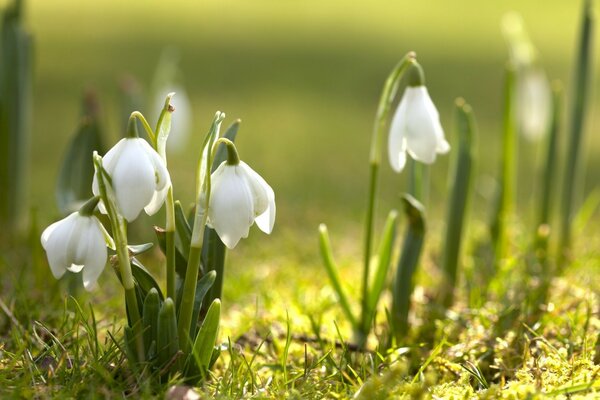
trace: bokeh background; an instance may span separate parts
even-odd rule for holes
[[[500,30],[501,17],[508,11],[520,12],[550,78],[563,80],[569,89],[580,19],[581,1],[547,0],[515,1],[435,0],[429,1],[205,0],[199,1],[107,0],[101,1],[33,0],[26,4],[26,22],[35,38],[34,111],[30,202],[39,209],[42,224],[58,216],[53,195],[61,158],[79,120],[81,95],[91,87],[99,96],[108,145],[114,144],[124,132],[119,83],[124,75],[133,75],[148,92],[157,64],[165,48],[177,49],[184,84],[192,104],[194,138],[183,151],[169,159],[177,197],[185,203],[193,200],[195,166],[201,141],[216,110],[227,112],[226,124],[242,118],[238,146],[241,156],[273,186],[277,195],[278,217],[273,242],[260,238],[261,246],[270,249],[281,235],[315,248],[317,223],[327,221],[341,235],[360,235],[367,190],[367,160],[373,120],[382,85],[391,68],[408,50],[415,50],[426,73],[429,91],[438,107],[450,143],[455,141],[452,113],[454,99],[462,95],[474,108],[480,129],[478,176],[476,184],[475,215],[485,215],[489,208],[489,195],[499,161],[503,69],[509,53]],[[540,146],[521,141],[519,151],[519,209],[526,218],[530,210]],[[594,138],[599,114],[597,95],[593,94],[586,126],[584,153],[587,161],[586,192],[597,185],[600,162],[600,140]],[[442,156],[433,167],[429,211],[432,215],[444,214],[449,156]],[[388,208],[399,206],[398,194],[406,189],[406,176],[392,174],[386,162],[383,169],[381,219]],[[153,124],[157,118],[151,106],[141,110]]]

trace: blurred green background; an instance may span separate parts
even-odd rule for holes
[[[373,119],[382,85],[391,68],[408,50],[414,50],[425,69],[429,91],[438,107],[449,142],[454,143],[452,111],[454,98],[462,96],[473,106],[480,126],[476,212],[485,213],[490,205],[485,197],[498,164],[501,123],[502,70],[508,53],[500,29],[500,19],[509,10],[520,12],[550,77],[570,83],[582,2],[558,0],[504,1],[445,0],[425,1],[208,0],[196,1],[107,0],[103,1],[32,0],[26,3],[26,22],[35,37],[35,68],[31,203],[40,209],[42,224],[55,217],[54,188],[62,155],[79,119],[81,94],[88,88],[96,89],[101,100],[103,124],[110,136],[106,142],[111,146],[120,138],[122,126],[118,83],[124,74],[131,74],[148,88],[163,49],[170,46],[178,49],[186,88],[192,101],[195,141],[180,155],[169,160],[175,184],[175,196],[185,203],[193,200],[195,166],[201,140],[216,110],[227,112],[226,125],[241,117],[242,123],[238,144],[241,156],[275,188],[279,215],[274,235],[287,230],[315,232],[321,220],[347,228],[361,227],[367,191],[367,159]],[[594,94],[586,127],[587,189],[597,185],[600,167],[600,141],[592,136],[600,114]],[[523,140],[519,148],[520,210],[529,210],[538,150]],[[431,213],[444,213],[449,156],[442,156],[432,169]],[[386,162],[383,170],[381,219],[390,206],[398,206],[398,194],[406,188],[406,177],[392,174]],[[153,124],[156,119],[151,110],[141,110]]]

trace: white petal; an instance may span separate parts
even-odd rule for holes
[[[257,173],[244,162],[240,162],[240,166],[246,171],[254,197],[255,204],[254,205],[255,209],[254,210],[256,216],[255,221],[260,230],[268,234],[271,233],[274,225],[276,213],[275,198],[274,192],[270,185]],[[266,198],[257,199],[257,198],[266,195]],[[266,207],[263,208],[262,203],[265,203]]]
[[[155,191],[156,183],[155,171],[145,152],[136,139],[126,139],[125,145],[118,159],[111,174],[113,187],[120,212],[127,221],[131,222],[136,219],[143,208],[151,201]]]
[[[414,159],[430,165],[435,161],[439,135],[443,136],[443,132],[437,111],[433,105],[429,96],[427,90],[423,85],[419,87],[409,87],[405,89],[406,103],[406,129],[405,133],[408,152]]]
[[[401,172],[406,164],[406,140],[405,136],[406,126],[406,96],[404,95],[395,113],[392,121],[388,138],[388,157],[393,170],[397,172]]]
[[[62,277],[71,263],[67,257],[67,247],[69,239],[76,224],[77,212],[74,212],[64,219],[57,222],[48,227],[42,234],[42,244],[47,254],[48,260],[53,276],[57,279]]]
[[[168,193],[169,186],[165,186],[162,190],[155,191],[151,200],[149,204],[144,207],[145,212],[149,215],[153,215],[159,211],[163,204],[165,200]]]
[[[80,244],[86,247],[85,262],[83,270],[83,283],[86,290],[90,290],[94,287],[97,280],[104,268],[107,258],[107,251],[104,236],[97,224],[95,217],[90,217],[91,223],[85,234],[81,239],[83,243]]]
[[[239,166],[229,166],[223,162],[212,175],[212,187],[209,204],[208,215],[210,223],[226,246],[231,249],[235,247],[241,238],[247,238],[249,229],[254,220],[253,203],[253,197],[245,178],[245,173],[238,173]]]

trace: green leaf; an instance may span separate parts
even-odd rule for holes
[[[405,213],[408,221],[408,225],[403,244],[401,256],[399,260],[392,292],[393,297],[391,314],[392,328],[394,334],[399,344],[408,330],[408,315],[410,307],[410,299],[413,291],[414,285],[413,279],[420,257],[424,240],[425,230],[425,222],[423,206],[415,199],[411,196],[405,194],[402,199],[405,206]]]
[[[319,241],[322,258],[331,283],[336,293],[341,306],[344,313],[354,328],[358,328],[358,324],[352,312],[337,271],[338,269],[333,258],[328,232],[325,224],[321,224],[319,227]]]
[[[160,309],[158,316],[157,339],[157,356],[158,365],[161,369],[170,364],[175,365],[174,358],[177,354],[179,347],[179,341],[177,331],[177,323],[175,310],[175,306],[172,299],[167,298]],[[167,372],[172,369],[168,368]]]
[[[144,340],[147,357],[148,359],[152,359],[151,349],[153,344],[156,345],[158,334],[157,330],[158,326],[159,312],[161,300],[158,291],[153,287],[146,296],[143,307],[143,322]]]
[[[171,104],[171,100],[175,93],[169,93],[166,97],[163,108],[160,114],[155,132],[156,132],[156,147],[157,151],[162,158],[166,161],[166,145],[168,137],[170,132],[171,126],[171,117],[174,110],[173,106]]]
[[[91,190],[90,183],[93,179],[94,169],[91,155],[95,149],[100,153],[104,152],[101,139],[101,132],[96,115],[84,115],[80,124],[68,147],[67,151],[63,159],[55,191],[58,207],[63,215],[73,212],[84,201],[91,196]]]
[[[459,98],[456,102],[455,116],[459,141],[458,150],[454,152],[456,156],[449,180],[450,200],[447,212],[447,220],[442,263],[442,268],[444,272],[444,282],[440,292],[441,301],[445,307],[449,307],[453,301],[453,294],[458,274],[460,250],[468,204],[470,196],[474,156],[474,137],[476,133],[475,119],[471,107]]]
[[[158,293],[161,300],[165,299],[164,298],[160,286],[146,268],[141,264],[141,262],[134,257],[131,258],[132,274],[137,287],[141,292],[143,301],[150,290],[154,288]],[[142,304],[141,300],[139,304]]]
[[[11,229],[22,223],[23,213],[26,208],[27,200],[26,192],[28,179],[26,172],[31,128],[32,76],[32,37],[25,29],[22,21],[21,2],[17,0],[2,13],[0,41],[0,184],[0,224]]]
[[[153,247],[153,243],[143,243],[145,244],[133,245],[128,245],[128,250],[131,255],[134,256],[141,254],[149,250]]]
[[[192,350],[192,358],[188,358],[187,372],[186,376],[196,376],[199,372],[202,377],[208,371],[215,345],[219,328],[221,303],[219,299],[215,299],[209,308],[207,314],[195,339]]]
[[[187,255],[182,254],[182,253],[176,245],[175,263],[175,267],[177,275],[181,278],[185,277],[187,266]],[[166,231],[162,228],[155,226],[154,228],[158,241],[159,247],[166,256]]]
[[[138,364],[138,359],[136,349],[136,345],[135,334],[133,330],[130,326],[126,325],[124,328],[124,338],[125,352],[132,365]]]
[[[366,316],[363,322],[363,332],[370,332],[369,328],[375,318],[377,305],[385,284],[391,262],[391,259],[396,232],[396,223],[398,216],[397,211],[392,210],[388,215],[382,236],[373,283],[368,295],[367,310],[364,311]]]
[[[179,248],[187,263],[187,258],[189,254],[191,238],[192,234],[192,230],[188,222],[184,212],[181,203],[178,201],[174,201],[174,209],[176,225],[176,233],[177,235]],[[185,272],[184,274],[181,276],[185,276]]]
[[[207,294],[213,285],[215,281],[216,277],[216,271],[209,271],[200,279],[198,281],[196,288],[193,310],[192,315],[192,322],[190,332],[190,337],[194,337],[196,333],[197,325],[199,320],[200,312],[202,305]]]

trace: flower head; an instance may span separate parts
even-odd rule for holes
[[[168,188],[171,183],[169,174],[164,161],[159,155],[145,140],[138,137],[129,137],[120,140],[103,158],[103,167],[106,171],[110,175],[118,209],[125,219],[130,222],[137,218],[143,208],[148,215],[152,215],[158,211],[164,202]],[[92,188],[94,195],[99,195],[98,178],[94,176]],[[101,211],[106,212],[102,202],[99,207]]]
[[[424,85],[424,80],[421,68],[416,64],[409,68],[417,68],[416,72],[409,70],[409,85],[405,90],[392,121],[389,135],[388,146],[389,158],[392,168],[397,172],[401,172],[406,164],[406,152],[415,160],[428,164],[434,163],[437,154],[445,154],[450,150],[450,146],[445,139],[438,112],[429,95],[427,89]]]
[[[230,164],[225,160],[211,175],[212,186],[208,210],[208,223],[217,233],[225,245],[229,248],[234,248],[241,238],[246,238],[253,223],[256,222],[257,226],[265,233],[270,234],[274,225],[276,209],[274,192],[264,179],[253,170],[245,163],[241,161],[237,164]]]
[[[91,290],[94,286],[106,263],[107,257],[107,241],[112,242],[99,221],[95,216],[78,211],[71,214],[65,218],[48,226],[43,232],[41,238],[42,245],[46,252],[52,273],[56,279],[61,278],[67,270],[76,273],[83,271],[83,283],[86,290]]]

